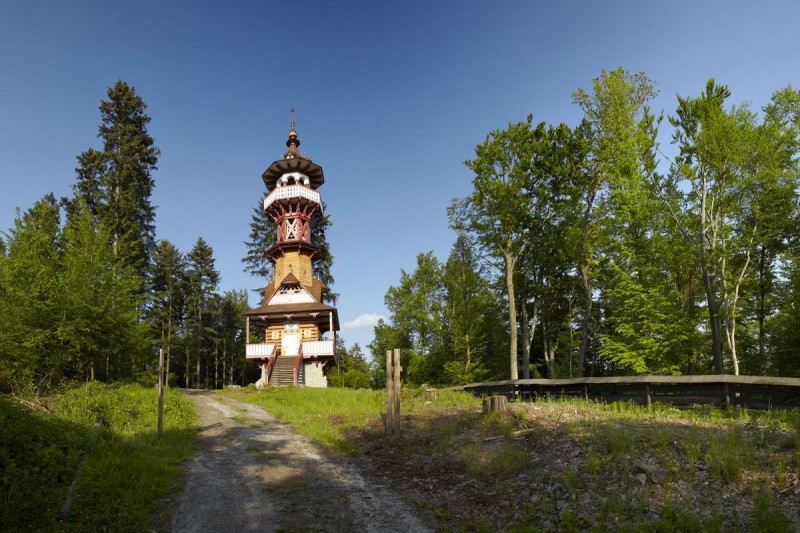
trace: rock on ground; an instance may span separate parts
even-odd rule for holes
[[[335,456],[293,431],[259,407],[230,399],[210,391],[187,391],[197,410],[200,422],[197,451],[186,466],[184,489],[167,504],[174,510],[170,529],[175,532],[278,532],[282,531],[345,532],[424,532],[430,530],[404,500],[385,485],[364,477],[353,459]]]

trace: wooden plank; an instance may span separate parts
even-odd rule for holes
[[[387,394],[386,409],[385,430],[386,434],[392,434],[394,427],[392,415],[393,413],[393,374],[392,363],[393,359],[392,350],[386,350],[386,382]]]
[[[401,408],[400,403],[401,399],[400,396],[401,382],[400,375],[401,371],[400,358],[400,349],[394,349],[393,371],[394,412],[393,414],[394,430],[395,435],[400,433],[400,418],[401,420],[400,411]]]

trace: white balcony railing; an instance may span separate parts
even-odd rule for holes
[[[246,344],[246,359],[262,359],[271,357],[275,352],[277,344],[275,343],[260,343],[256,344]]]
[[[319,192],[304,185],[287,185],[285,186],[277,187],[264,199],[263,208],[265,210],[273,203],[279,200],[297,198],[303,198],[316,203],[321,203]]]
[[[319,356],[334,356],[334,345],[333,340],[322,340],[320,341],[311,341],[302,343],[302,353],[304,358]]]

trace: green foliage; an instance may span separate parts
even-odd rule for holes
[[[646,288],[625,272],[619,271],[616,283],[605,292],[612,310],[607,319],[608,330],[600,336],[603,342],[600,353],[603,357],[616,364],[627,373],[638,374],[656,374],[679,375],[683,348],[691,335],[692,325],[685,315],[660,293],[657,288]]]
[[[94,216],[108,228],[114,253],[127,265],[135,269],[143,284],[150,265],[150,256],[155,244],[155,209],[149,201],[154,185],[152,173],[156,168],[160,152],[146,128],[151,119],[145,112],[147,106],[131,85],[119,80],[107,92],[108,99],[100,102],[101,122],[98,135],[103,141],[102,152],[91,148],[78,156],[77,180],[74,186],[76,197],[84,201]]]
[[[478,363],[471,362],[466,364],[460,361],[451,361],[444,364],[442,368],[442,379],[445,383],[457,385],[478,382],[485,380],[489,372]]]
[[[371,380],[375,388],[384,388],[386,385],[386,351],[398,348],[408,348],[410,345],[409,334],[403,331],[398,327],[388,324],[381,318],[374,328],[374,336],[373,341],[368,344],[368,348],[372,356],[371,375]],[[401,351],[401,366],[408,369],[408,361],[407,350]]]
[[[78,374],[93,379],[101,368],[104,379],[127,376],[138,366],[136,360],[143,351],[146,334],[139,320],[138,300],[135,296],[140,288],[141,281],[133,267],[119,260],[113,253],[108,230],[94,222],[85,204],[79,201],[63,230],[61,259],[63,264],[58,291],[63,320],[57,323],[56,333]]]
[[[775,92],[760,114],[746,104],[730,105],[731,90],[711,79],[698,97],[677,98],[677,111],[668,119],[679,154],[664,173],[658,162],[664,155],[656,142],[664,113],[653,113],[649,107],[658,92],[646,73],[631,73],[621,68],[602,72],[587,89],[579,89],[571,96],[585,114],[579,126],[536,124],[528,119],[491,132],[466,164],[474,174],[471,194],[451,204],[447,214],[458,235],[445,268],[430,254],[419,254],[416,272],[401,272],[400,282],[386,293],[391,319],[375,329],[373,381],[380,384],[384,349],[403,348],[404,379],[410,382],[461,383],[486,371],[487,378],[500,377],[497,364],[500,347],[508,347],[510,376],[518,377],[517,365],[522,362],[522,376],[572,377],[578,375],[737,373],[800,375],[798,293],[798,189],[800,174],[800,92],[790,87]]]
[[[60,265],[59,255],[61,234],[59,209],[52,195],[47,195],[22,215],[18,214],[14,222],[14,227],[5,236],[5,253],[0,264],[0,316],[3,326],[0,330],[0,390],[27,391],[38,385],[43,379],[46,384],[53,377],[58,378],[63,361],[56,349],[57,344],[52,325],[53,310],[58,309],[57,300]]]
[[[186,325],[187,331],[186,348],[185,387],[191,386],[190,376],[194,373],[194,386],[200,387],[202,372],[201,361],[208,359],[208,355],[211,350],[211,336],[212,332],[210,312],[211,302],[219,281],[219,274],[215,267],[215,261],[212,248],[201,236],[197,241],[187,256],[186,295]],[[191,358],[196,364],[196,369],[191,369]]]
[[[441,326],[442,279],[443,273],[442,266],[430,250],[426,254],[420,253],[417,257],[417,266],[413,273],[409,274],[401,270],[400,286],[388,288],[384,300],[396,326],[406,331],[411,342],[410,348],[420,354],[430,354],[436,347],[435,343],[441,336],[438,330]]]
[[[524,194],[529,181],[533,149],[534,131],[532,125],[532,115],[526,121],[510,124],[506,130],[495,130],[480,144],[475,147],[476,158],[465,163],[475,175],[473,182],[474,191],[468,198],[454,201],[448,211],[452,228],[473,234],[489,256],[504,264],[505,285],[509,308],[508,319],[510,326],[509,366],[511,379],[518,379],[517,343],[517,316],[514,278],[519,259],[535,238],[531,221],[530,197]]]
[[[454,245],[446,264],[442,265],[432,252],[418,255],[416,268],[411,274],[401,270],[400,285],[390,287],[385,296],[385,302],[391,314],[391,326],[382,321],[374,328],[375,337],[369,347],[373,357],[373,381],[379,388],[385,384],[385,351],[400,347],[404,381],[417,385],[425,383],[450,384],[463,384],[492,375],[493,361],[502,348],[495,343],[497,329],[504,326],[499,317],[501,313],[488,282],[481,275],[483,268],[477,257],[477,251],[466,235],[461,235]]]
[[[66,421],[42,412],[33,412],[6,397],[0,397],[0,455],[0,529],[7,531],[30,529],[54,523],[57,511],[63,502],[79,461],[81,448],[86,445],[87,439],[85,432],[77,431]]]
[[[140,279],[133,269],[114,255],[107,228],[93,220],[84,201],[73,202],[66,225],[60,226],[60,209],[50,194],[15,221],[15,226],[7,236],[7,252],[0,262],[0,283],[4,296],[0,305],[4,326],[0,331],[0,388],[33,395],[36,388],[45,389],[64,378],[93,379],[96,369],[104,379],[130,376],[143,350],[146,334],[138,319]]]
[[[4,398],[0,398],[0,420],[4,429],[0,435],[0,526],[5,530],[61,530],[65,531],[142,530],[150,526],[156,500],[168,493],[180,472],[179,466],[192,452],[194,414],[190,402],[178,391],[165,390],[164,435],[161,441],[156,439],[157,397],[155,389],[131,385],[104,385],[94,382],[53,397],[52,413],[32,412]],[[85,458],[69,516],[61,517],[59,513],[83,453]]]
[[[249,240],[244,242],[247,249],[246,255],[241,260],[244,265],[244,271],[262,279],[267,283],[271,282],[272,272],[272,264],[266,256],[266,252],[277,240],[277,229],[275,223],[263,209],[263,197],[253,209],[251,216]],[[263,287],[255,290],[261,291]]]
[[[341,337],[337,337],[337,366],[336,371],[332,370],[328,372],[327,377],[329,386],[334,387],[345,387],[355,389],[367,389],[372,387],[369,365],[362,352],[360,345],[357,343],[348,351],[344,345],[344,341]]]

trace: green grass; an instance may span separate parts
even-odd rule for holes
[[[273,415],[288,423],[298,432],[337,452],[353,455],[360,451],[357,441],[347,434],[354,427],[380,424],[380,414],[386,410],[385,391],[360,390],[341,388],[267,387],[258,391],[247,389],[226,392],[235,398],[264,407]],[[420,392],[412,389],[403,389],[401,416],[422,412],[443,409],[462,409],[480,404],[480,400],[468,394],[449,391],[440,391],[435,404],[427,403]]]
[[[264,407],[273,415],[289,423],[300,433],[319,442],[328,448],[347,454],[354,454],[358,452],[357,444],[346,436],[346,430],[350,427],[379,419],[382,397],[378,392],[336,388],[323,389],[284,387],[268,387],[259,391],[227,392],[239,399]]]
[[[65,392],[50,399],[51,412],[33,412],[10,399],[0,398],[0,518],[0,530],[97,531],[143,531],[150,525],[158,498],[168,493],[180,472],[180,465],[192,452],[194,413],[190,403],[179,391],[166,390],[163,440],[157,440],[157,395],[154,389],[131,384],[104,385],[94,382]],[[61,516],[59,512],[75,475],[82,455],[86,456],[69,515]]]
[[[760,491],[755,494],[753,499],[754,529],[759,532],[792,533],[793,529],[791,523],[783,513],[780,507],[776,504],[773,496],[766,492]]]

